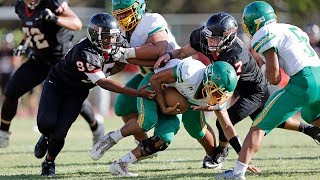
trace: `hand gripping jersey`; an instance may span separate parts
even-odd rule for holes
[[[74,46],[66,55],[64,59],[55,65],[51,70],[49,74],[49,80],[60,85],[66,90],[70,91],[74,90],[78,91],[82,89],[86,90],[93,88],[98,80],[109,76],[112,68],[115,64],[106,53],[105,57],[103,57],[87,38],[85,38]]]
[[[212,63],[216,61],[224,61],[230,63],[235,68],[235,64],[240,62],[242,67],[241,66],[242,71],[240,75],[236,89],[248,93],[255,93],[267,87],[267,82],[256,62],[251,55],[247,48],[239,38],[236,38],[235,42],[222,51],[220,54],[212,53],[209,50],[207,44],[207,40],[201,32],[204,27],[195,30],[191,33],[190,38],[190,44],[192,48],[199,52],[201,52],[209,58]]]
[[[176,49],[180,48],[171,32],[168,27],[168,25],[166,21],[160,14],[154,13],[145,13],[135,28],[131,36],[130,37],[122,31],[122,35],[126,36],[130,43],[131,47],[137,47],[146,44],[146,42],[147,38],[157,32],[164,30],[168,33],[169,37],[169,41],[167,42],[173,47],[171,48]],[[151,68],[146,68],[140,67],[141,73],[145,74],[154,70]]]
[[[29,44],[28,44],[32,49],[34,55],[38,57],[42,57],[63,56],[72,46],[72,42],[73,36],[72,32],[54,23],[49,23],[44,20],[40,19],[40,14],[44,9],[48,8],[54,13],[58,15],[55,11],[56,9],[66,3],[66,0],[45,0],[41,1],[39,5],[33,10],[28,9],[26,4],[22,0],[18,0],[15,6],[15,12],[19,17],[22,23],[22,29],[24,33],[28,38]]]
[[[184,60],[179,62],[179,63],[174,69],[177,81],[174,83],[169,84],[174,87],[184,96],[185,96],[190,103],[201,106],[206,106],[207,104],[208,99],[206,98],[201,98],[202,92],[202,83],[204,76],[206,66],[201,62],[197,60],[195,60],[191,58],[188,58]],[[221,105],[216,105],[214,106],[214,110],[219,110],[226,107],[226,103],[225,103]]]
[[[287,24],[277,23],[274,23],[264,26],[255,33],[251,42],[251,44],[255,51],[259,53],[265,62],[266,60],[263,55],[264,52],[272,48],[277,52],[279,60],[279,64],[282,69],[290,76],[295,74],[305,67],[310,66],[320,66],[320,61],[318,56],[309,43],[309,39],[308,35],[299,28],[295,26]]]

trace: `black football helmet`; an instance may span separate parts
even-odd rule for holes
[[[88,27],[87,32],[88,30],[87,36],[88,38],[95,47],[99,50],[103,52],[108,52],[117,45],[119,39],[120,33],[119,26],[118,28],[117,22],[113,17],[113,16],[106,13],[98,13],[100,14],[93,15],[89,20]]]
[[[210,52],[219,50],[220,49],[222,50],[227,48],[229,46],[235,41],[237,32],[238,26],[236,19],[234,17],[227,13],[221,12],[214,14],[208,18],[205,24],[201,33],[201,42],[203,47],[206,48],[206,52],[208,49]],[[221,40],[217,46],[209,46],[207,40],[209,38],[213,38],[213,39],[217,38]]]

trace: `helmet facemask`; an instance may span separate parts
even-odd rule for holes
[[[138,23],[141,19],[142,17],[142,13],[143,11],[144,12],[145,7],[145,3],[141,4],[139,4],[139,0],[138,0],[133,3],[133,4],[126,8],[122,9],[118,9],[114,11],[113,11],[112,15],[114,16],[118,23],[121,28],[125,31],[129,31],[133,29]],[[141,9],[142,11],[141,13]],[[139,7],[140,6],[142,7]]]
[[[223,50],[230,46],[235,40],[236,39],[236,35],[237,29],[235,28],[223,33],[223,35],[221,36],[214,36],[211,31],[205,28],[202,31],[203,36],[206,38],[207,42],[208,50],[211,52],[215,52],[219,50]],[[216,42],[214,43],[209,43],[211,42]],[[210,44],[214,44],[215,45],[210,45]]]
[[[211,106],[218,104],[220,104],[220,105],[226,102],[228,99],[233,93],[231,91],[231,93],[227,91],[223,88],[218,87],[214,82],[207,79],[202,90],[202,95],[207,98],[207,104]]]
[[[24,2],[30,10],[34,10],[39,4],[41,0],[24,0]]]
[[[97,48],[98,49],[103,52],[109,53],[114,46],[117,46],[117,41],[120,35],[120,33],[119,29],[110,29],[110,31],[108,32],[102,32],[102,28],[101,27],[97,27],[97,31],[92,32],[88,32],[88,37],[89,39]]]

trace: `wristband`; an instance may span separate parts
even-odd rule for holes
[[[173,53],[171,52],[167,52],[167,53],[170,57],[170,59],[171,59],[175,58],[173,57]]]
[[[125,57],[126,59],[131,58],[136,58],[136,55],[135,48],[125,48]]]

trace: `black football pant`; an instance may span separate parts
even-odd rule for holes
[[[5,89],[4,96],[4,101],[2,107],[1,114],[1,118],[7,121],[11,121],[16,114],[18,102],[18,99],[27,92],[31,90],[36,86],[42,83],[46,77],[52,65],[38,61],[31,55],[29,59],[19,67],[9,81]]]
[[[249,116],[252,120],[254,120],[258,114],[262,111],[264,103],[266,102],[270,94],[266,93],[259,93],[248,95],[241,95],[241,92],[238,92],[240,96],[238,100],[227,110],[230,119],[233,125],[237,124],[239,122]],[[218,120],[216,122],[216,126],[219,132],[219,141],[223,142],[227,142],[228,141],[224,134],[224,133],[220,124]]]
[[[56,157],[64,146],[65,138],[67,135],[68,131],[73,123],[77,118],[80,112],[83,103],[88,96],[89,90],[84,91],[80,92],[66,93],[63,92],[64,87],[59,87],[54,83],[50,83],[47,79],[44,84],[40,100],[37,118],[37,123],[39,130],[44,136],[48,137],[48,154],[53,157]]]
[[[5,89],[4,95],[4,99],[1,112],[1,119],[8,121],[12,121],[12,120],[16,114],[17,110],[18,103],[18,99],[26,93],[31,90],[35,87],[43,82],[47,76],[50,69],[55,63],[42,62],[41,60],[37,59],[32,55],[27,61],[21,65],[10,79]],[[93,111],[92,107],[90,103],[86,101],[82,110],[81,114],[90,125],[95,120]],[[3,130],[8,131],[10,125],[5,124],[1,123],[0,129]]]

